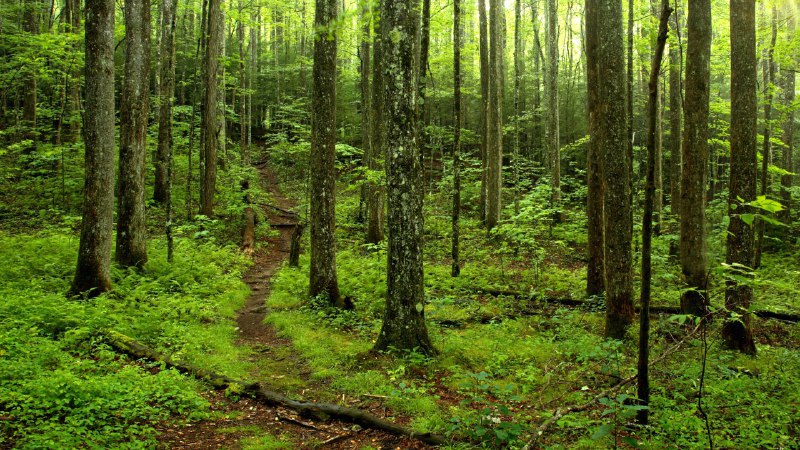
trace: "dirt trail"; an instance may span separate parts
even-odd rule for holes
[[[322,423],[309,421],[286,409],[268,407],[246,398],[234,403],[220,392],[210,391],[206,394],[215,418],[183,427],[175,426],[161,428],[159,439],[161,448],[207,449],[310,448],[341,449],[360,449],[366,447],[382,449],[418,449],[427,447],[417,441],[374,430],[365,430],[351,424],[334,421]],[[273,205],[281,209],[265,207],[266,219],[278,233],[266,238],[257,236],[257,242],[267,243],[258,247],[253,254],[254,265],[243,278],[252,291],[246,303],[238,313],[237,322],[240,334],[238,344],[251,348],[250,361],[253,367],[249,378],[283,390],[292,389],[301,392],[306,399],[313,400],[315,389],[325,388],[309,381],[310,370],[304,360],[293,350],[290,340],[280,337],[272,326],[264,322],[269,312],[265,305],[270,289],[273,275],[288,257],[291,237],[297,218],[283,211],[290,211],[295,203],[280,192],[275,173],[265,165],[259,168],[263,187],[271,193]],[[279,440],[287,443],[285,447],[273,446]]]

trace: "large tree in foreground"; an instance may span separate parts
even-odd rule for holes
[[[85,138],[85,178],[81,233],[77,266],[70,293],[75,294],[87,293],[93,297],[111,289],[110,269],[113,228],[115,127],[114,100],[114,21],[115,5],[112,0],[86,0],[85,42]]]
[[[417,66],[416,49],[419,37],[419,3],[413,0],[382,1],[380,19],[382,60],[384,91],[384,118],[386,125],[386,170],[388,190],[388,247],[387,296],[382,328],[375,346],[376,350],[400,349],[432,354],[435,350],[429,338],[424,317],[423,240],[423,183],[419,144],[416,138],[416,76]]]
[[[708,131],[711,33],[711,7],[710,0],[693,0],[689,3],[688,18],[688,34],[685,85],[685,100],[684,107],[685,119],[682,150],[683,171],[681,176],[680,223],[680,257],[683,275],[688,288],[681,296],[681,310],[686,314],[705,315],[707,308],[707,289],[708,267],[706,243],[705,196],[706,176],[708,161]]]
[[[310,207],[311,245],[310,296],[326,295],[333,305],[343,307],[344,303],[339,291],[336,267],[335,242],[335,187],[336,101],[336,79],[337,43],[335,32],[331,28],[338,12],[338,0],[316,0],[315,23],[317,30],[314,47],[312,110],[311,180]]]
[[[203,84],[204,92],[201,117],[203,132],[203,145],[201,163],[201,178],[200,213],[207,216],[213,215],[217,173],[217,155],[223,130],[223,122],[220,117],[220,110],[219,103],[223,97],[219,86],[222,76],[222,65],[221,56],[223,52],[224,30],[224,17],[221,6],[221,0],[208,0],[208,10],[206,23]]]
[[[489,51],[489,72],[487,128],[486,168],[487,174],[486,194],[487,198],[486,217],[487,228],[491,230],[499,223],[502,207],[501,194],[502,190],[503,126],[504,72],[504,32],[503,19],[504,9],[501,0],[489,0],[489,36],[490,40]]]
[[[150,41],[150,4],[144,0],[126,0],[125,5],[125,62],[120,114],[120,145],[116,251],[115,255],[117,263],[124,267],[136,266],[140,267],[147,261],[146,244],[145,201],[145,167],[149,108]]]
[[[587,9],[593,11],[594,17],[587,21],[586,37],[593,49],[588,53],[587,69],[592,75],[588,78],[596,86],[589,86],[593,118],[590,123],[592,151],[597,151],[601,166],[604,208],[603,226],[604,236],[604,278],[606,302],[605,336],[621,340],[634,317],[632,275],[632,223],[630,185],[631,174],[629,156],[627,152],[627,135],[624,46],[622,16],[622,6],[620,2],[603,3],[596,0],[587,0]]]
[[[754,254],[754,229],[742,219],[741,214],[748,212],[740,200],[747,202],[755,199],[756,194],[757,96],[755,3],[751,0],[732,0],[730,13],[731,35],[731,142],[729,204],[730,219],[728,228],[726,262],[736,270],[752,267]],[[751,329],[748,309],[753,298],[753,287],[731,280],[727,282],[725,306],[733,316],[727,319],[723,326],[723,338],[727,346],[753,355],[756,350]]]

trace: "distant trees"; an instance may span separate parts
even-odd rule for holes
[[[113,227],[115,126],[114,95],[114,43],[115,3],[111,0],[86,0],[85,45],[85,92],[86,106],[84,127],[85,153],[85,178],[81,232],[76,272],[70,290],[71,295],[84,294],[95,296],[111,289],[110,268]]]
[[[381,5],[380,21],[384,104],[386,131],[386,170],[388,191],[388,239],[387,296],[382,328],[374,348],[378,350],[414,350],[424,354],[434,354],[435,350],[428,336],[424,315],[425,303],[423,263],[423,203],[424,191],[420,153],[416,129],[417,61],[415,57],[420,31],[420,17],[419,4],[414,0],[385,1]]]
[[[732,0],[730,13],[731,33],[731,144],[729,198],[729,223],[728,227],[726,261],[737,272],[748,272],[754,261],[754,228],[741,217],[750,210],[744,204],[756,198],[756,171],[757,101],[755,3],[750,0]],[[756,350],[751,329],[751,318],[748,310],[753,298],[753,288],[729,279],[725,294],[725,306],[734,316],[726,320],[723,326],[723,338],[727,346],[754,355]]]
[[[331,29],[338,13],[338,0],[316,0],[315,23],[317,30],[314,42],[314,54],[312,100],[311,176],[310,197],[311,204],[310,213],[311,257],[310,280],[310,296],[315,297],[321,295],[326,296],[331,304],[340,307],[345,307],[344,300],[340,297],[336,268],[335,214],[335,190],[336,174],[335,169],[336,147],[336,106],[337,42],[335,31]]]
[[[145,195],[146,146],[150,95],[149,89],[150,59],[150,4],[142,0],[125,0],[125,75],[122,89],[120,115],[120,140],[118,214],[115,260],[122,266],[134,266],[141,267],[147,260],[146,244]]]
[[[682,151],[683,168],[681,177],[680,260],[685,281],[689,288],[681,295],[681,308],[684,313],[704,316],[707,309],[708,264],[707,260],[705,218],[705,198],[706,176],[708,161],[708,132],[711,32],[711,7],[710,0],[692,0],[689,4],[686,70],[685,81],[685,101],[684,105],[685,121]]]

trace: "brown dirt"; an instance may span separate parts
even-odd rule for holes
[[[165,424],[159,428],[160,448],[205,449],[288,448],[360,449],[366,447],[382,449],[421,449],[427,447],[418,441],[399,437],[380,431],[363,429],[352,424],[335,421],[319,422],[301,418],[291,410],[269,407],[247,398],[233,401],[220,392],[211,390],[204,394],[211,404],[212,419],[188,424]],[[244,278],[252,293],[236,318],[240,334],[238,345],[250,347],[253,370],[250,377],[270,385],[277,381],[285,387],[292,385],[291,379],[302,385],[301,393],[308,399],[320,398],[315,392],[325,388],[308,380],[310,371],[302,357],[293,350],[290,340],[279,336],[273,327],[264,322],[269,312],[264,304],[269,293],[272,276],[288,257],[291,237],[296,219],[292,215],[274,208],[266,207],[264,211],[267,219],[277,233],[269,237],[260,239],[263,244],[253,252],[254,265]],[[274,172],[264,166],[260,170],[263,185],[272,195],[273,206],[289,211],[295,204],[280,192]],[[387,413],[377,402],[366,406],[375,414]],[[279,440],[286,443],[285,447],[268,446],[267,442]]]

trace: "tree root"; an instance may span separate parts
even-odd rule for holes
[[[382,430],[398,436],[406,436],[423,442],[430,445],[440,446],[450,442],[443,436],[431,433],[421,433],[381,418],[367,411],[333,404],[310,402],[295,400],[268,389],[256,382],[249,383],[232,379],[224,375],[203,369],[188,363],[174,360],[167,355],[162,354],[130,337],[112,330],[105,330],[102,334],[109,345],[117,351],[138,359],[144,359],[162,363],[167,367],[172,368],[203,381],[218,390],[226,389],[253,398],[266,405],[283,407],[298,412],[301,417],[324,421],[332,419],[357,424],[366,428]]]

